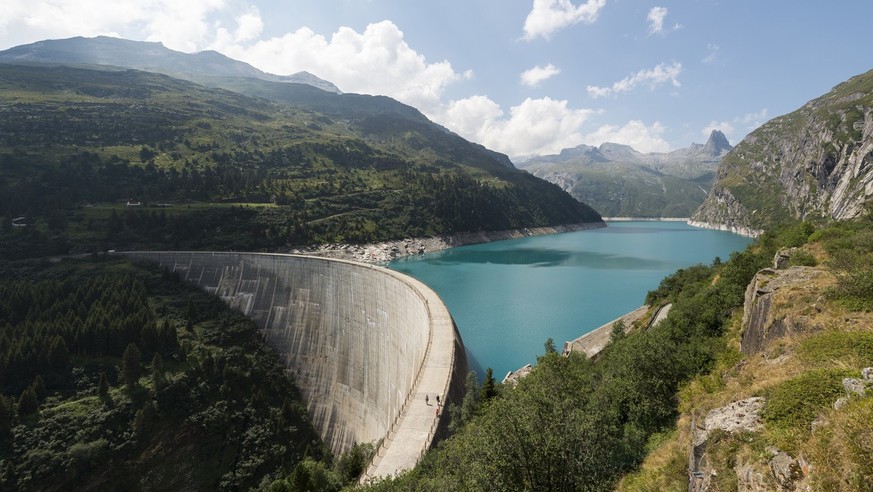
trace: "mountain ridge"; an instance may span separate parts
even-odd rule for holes
[[[662,217],[688,217],[704,200],[720,159],[732,148],[722,131],[713,130],[705,144],[692,144],[688,147],[664,153],[642,153],[627,145],[607,142],[598,147],[583,145],[563,150],[558,154],[534,157],[517,164],[518,167],[556,184],[579,200],[588,203],[605,216]]]
[[[695,223],[712,227],[755,233],[781,223],[794,220],[826,221],[851,219],[865,214],[873,195],[873,69],[838,85],[826,94],[810,101],[791,113],[772,119],[750,134],[726,155],[718,169],[715,183],[706,200],[692,217]]]
[[[159,42],[136,41],[106,36],[88,38],[82,36],[64,39],[45,40],[0,51],[0,62],[71,63],[78,63],[114,66],[161,73],[175,77],[202,83],[212,77],[248,77],[272,82],[295,83],[310,85],[329,92],[342,93],[334,84],[305,71],[286,76],[277,75],[264,72],[244,62],[233,59],[213,50],[206,50],[190,54],[169,49]]]

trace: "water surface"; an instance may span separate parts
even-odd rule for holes
[[[499,380],[509,371],[535,361],[536,356],[543,353],[544,342],[551,337],[560,351],[564,341],[574,339],[642,305],[647,292],[655,288],[663,277],[678,269],[699,263],[709,264],[716,256],[727,259],[731,252],[744,249],[751,239],[726,232],[695,228],[680,222],[610,222],[606,228],[465,246],[391,262],[388,267],[419,279],[435,290],[444,300],[457,324],[468,352],[471,368],[482,374],[485,367],[492,367]]]

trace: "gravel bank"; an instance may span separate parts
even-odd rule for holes
[[[368,244],[334,244],[313,246],[308,248],[291,250],[291,253],[345,259],[368,263],[385,263],[401,257],[417,255],[464,245],[542,235],[578,231],[607,226],[602,222],[576,224],[495,231],[467,232],[423,238],[413,238]]]

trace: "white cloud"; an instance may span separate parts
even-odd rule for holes
[[[162,42],[168,47],[183,51],[195,51],[203,47],[212,35],[214,24],[209,20],[209,16],[228,8],[224,0],[187,0],[183,2],[168,0],[114,0],[110,2],[103,0],[57,0],[37,2],[18,0],[4,0],[0,6],[0,35],[14,34],[18,44],[49,38],[55,39],[76,36],[94,36],[101,35],[122,36],[128,33],[135,33],[135,38]]]
[[[663,28],[664,20],[667,14],[667,8],[663,7],[656,7],[651,8],[647,16],[647,20],[649,21],[649,30],[650,34],[660,33],[663,32]]]
[[[520,104],[511,108],[507,116],[497,103],[484,96],[473,97],[451,102],[446,109],[445,113],[436,118],[438,122],[454,130],[464,137],[482,144],[489,148],[517,157],[558,152],[562,149],[577,146],[582,140],[582,126],[595,111],[588,109],[574,109],[569,107],[567,100],[556,100],[549,98],[527,99]]]
[[[641,152],[665,152],[670,150],[670,146],[661,136],[665,130],[664,126],[658,122],[654,122],[651,126],[646,126],[642,121],[632,120],[623,126],[609,125],[602,126],[595,131],[584,136],[582,142],[596,146],[606,142],[617,143],[628,145]]]
[[[304,27],[294,32],[249,44],[218,41],[211,47],[231,57],[247,62],[264,71],[285,75],[305,70],[332,82],[346,92],[388,95],[428,113],[437,110],[446,86],[456,81],[471,77],[473,72],[457,73],[448,61],[429,62],[405,42],[403,32],[389,20],[369,25],[360,33],[348,27],[341,27],[329,39]]]
[[[711,63],[716,60],[718,53],[719,49],[720,49],[719,45],[712,44],[708,44],[707,47],[708,52],[706,56],[701,60],[704,63]]]
[[[752,125],[748,128],[756,128],[764,123],[767,117],[768,109],[763,107],[760,111],[751,113],[747,113],[738,119],[737,121],[745,125]]]
[[[759,127],[767,120],[768,109],[763,107],[760,111],[743,114],[745,115],[735,117],[729,121],[712,121],[701,129],[701,133],[708,138],[709,135],[712,130],[720,130],[727,136],[730,141],[737,141],[744,137],[747,133]]]
[[[606,3],[606,0],[589,0],[577,6],[567,0],[534,0],[532,9],[525,21],[523,39],[529,41],[539,37],[548,39],[551,34],[556,31],[580,22],[593,23]]]
[[[680,83],[678,77],[682,71],[682,67],[681,63],[675,62],[671,64],[662,63],[651,69],[645,69],[614,83],[610,87],[588,86],[587,90],[590,96],[594,98],[608,96],[631,91],[641,85],[647,85],[652,89],[667,82],[671,82],[674,87],[680,87]]]
[[[735,130],[734,125],[727,121],[722,121],[720,122],[713,120],[701,130],[702,135],[707,139],[708,139],[712,131],[716,130],[720,131],[729,137],[733,134]]]
[[[537,87],[544,81],[562,72],[552,64],[549,64],[544,67],[536,66],[522,73],[520,77],[522,84],[531,87]]]

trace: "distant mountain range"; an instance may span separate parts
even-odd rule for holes
[[[307,84],[325,91],[336,93],[342,92],[333,84],[305,71],[288,76],[282,76],[266,73],[246,63],[232,59],[215,51],[203,51],[192,55],[168,49],[158,42],[141,42],[103,36],[92,38],[78,37],[60,40],[47,40],[19,46],[0,52],[0,62],[78,64],[114,66],[158,73],[211,86],[222,86],[215,78],[250,78],[272,82]]]
[[[714,173],[721,159],[733,148],[721,131],[713,130],[705,144],[696,144],[667,153],[642,153],[625,144],[605,143],[597,147],[581,145],[571,149],[565,149],[556,155],[538,156],[517,164],[518,167],[556,184],[579,200],[589,204],[603,216],[662,217],[688,217],[704,200],[714,177]]]
[[[698,223],[745,232],[760,231],[781,223],[796,220],[842,220],[857,217],[867,212],[873,199],[873,69],[838,85],[828,93],[811,101],[792,113],[772,119],[751,133],[722,160],[713,189],[693,218]]]

